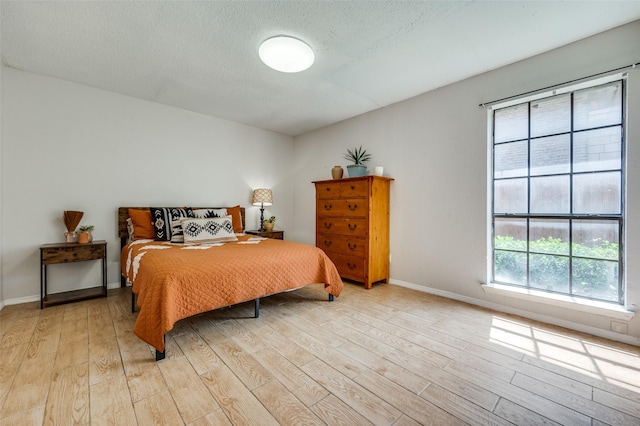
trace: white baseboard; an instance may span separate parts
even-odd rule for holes
[[[6,306],[33,302],[40,301],[40,295],[31,295],[33,296],[28,296],[0,301],[0,310]],[[116,282],[112,283],[107,283],[107,289],[120,288],[120,282]]]
[[[462,295],[399,280],[394,279],[390,279],[388,283],[400,286],[471,304],[500,312],[516,315],[538,321],[593,335],[611,340],[636,346],[640,346],[640,338],[610,331],[577,323],[514,308]]]

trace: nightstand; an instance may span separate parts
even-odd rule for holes
[[[107,296],[107,271],[106,265],[107,243],[101,240],[88,243],[63,243],[47,244],[40,246],[41,282],[41,309],[46,306]],[[87,261],[91,260],[102,260],[102,285],[94,287],[52,294],[47,295],[47,265],[58,264]]]
[[[270,231],[248,230],[245,231],[246,234],[254,235],[266,238],[283,240],[284,238],[283,237],[284,231],[275,231],[277,230]]]

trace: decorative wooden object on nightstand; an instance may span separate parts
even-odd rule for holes
[[[284,231],[279,231],[275,230],[271,231],[270,231],[248,230],[244,232],[247,234],[254,235],[266,238],[283,240],[283,237]]]
[[[373,283],[380,281],[389,282],[389,232],[390,184],[393,179],[379,176],[365,176],[361,177],[312,182],[316,185],[316,246],[324,250],[334,263],[342,277],[364,283],[365,289],[370,289]]]
[[[107,272],[106,263],[107,245],[106,241],[101,240],[83,244],[73,243],[63,243],[47,244],[40,246],[41,282],[41,309],[47,306],[99,297],[107,297]],[[82,289],[47,295],[47,265],[58,264],[96,260],[102,260],[102,285],[90,288]]]

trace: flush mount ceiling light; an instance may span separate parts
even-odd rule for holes
[[[293,73],[303,71],[307,69],[313,64],[315,57],[313,50],[307,44],[300,40],[289,36],[277,36],[268,39],[261,44],[259,48],[259,55],[261,60],[268,66],[278,71],[289,73]]]

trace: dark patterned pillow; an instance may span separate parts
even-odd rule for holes
[[[193,210],[189,207],[181,208],[151,207],[150,209],[155,231],[155,240],[160,241],[184,242],[183,231],[180,222],[180,218],[193,218],[194,216]]]
[[[199,218],[210,218],[223,217],[227,215],[227,210],[226,208],[222,208],[220,209],[193,209],[194,217]]]

